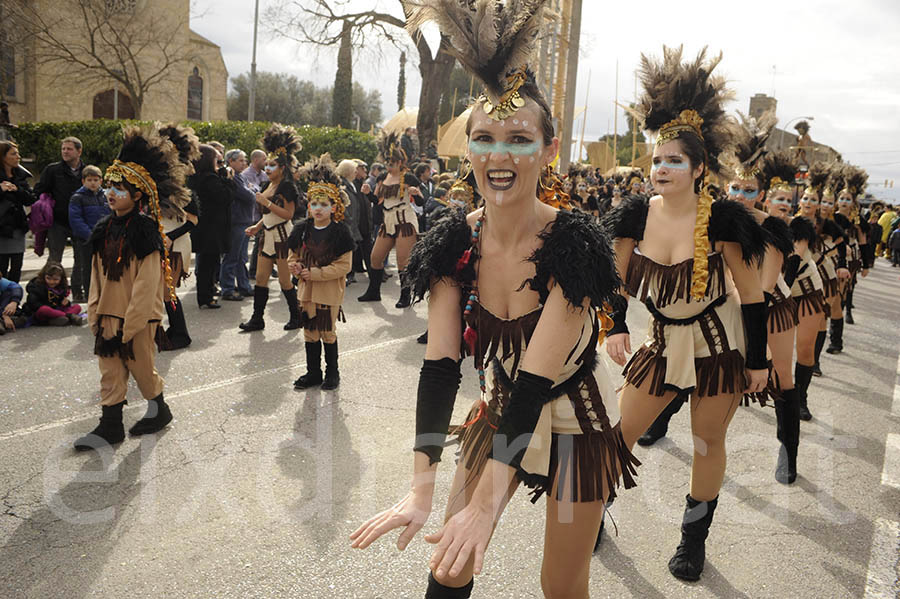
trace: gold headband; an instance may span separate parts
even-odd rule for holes
[[[778,176],[772,178],[769,184],[769,190],[776,191],[792,191],[792,187],[790,183],[785,181]]]
[[[457,179],[451,186],[447,194],[448,200],[456,199],[464,201],[468,210],[474,210],[474,191],[471,185],[469,185],[464,179]]]
[[[311,182],[309,185],[307,197],[309,202],[312,202],[316,200],[326,199],[332,203],[342,203],[339,189],[334,185],[329,183]]]
[[[507,78],[507,86],[506,90],[500,98],[500,102],[496,105],[491,102],[484,93],[478,98],[482,103],[482,109],[490,118],[496,121],[504,120],[513,114],[520,108],[525,105],[525,101],[517,91],[525,84],[527,78],[524,69],[519,69]]]
[[[743,166],[739,166],[736,170],[736,175],[738,179],[750,179],[755,178],[761,174],[761,170],[758,166],[754,166],[749,169],[745,169]]]
[[[704,139],[701,131],[701,127],[704,121],[695,110],[683,110],[676,119],[670,121],[661,127],[659,137],[657,138],[656,145],[660,145],[678,137],[680,133],[687,131],[695,133],[702,141]]]
[[[107,168],[105,175],[105,180],[117,183],[121,182],[123,178],[148,196],[148,201],[152,201],[156,199],[158,194],[156,183],[145,168],[141,165],[133,162],[125,162],[115,159],[112,165]]]
[[[278,160],[279,158],[286,157],[287,153],[286,147],[281,147],[277,148],[272,152],[268,153],[267,159],[272,160]]]

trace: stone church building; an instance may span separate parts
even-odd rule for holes
[[[144,31],[162,28],[171,39],[168,43],[168,51],[175,49],[180,60],[169,69],[158,83],[148,89],[145,95],[141,118],[147,120],[225,120],[228,73],[219,46],[190,29],[190,0],[97,0],[116,12],[116,18],[127,19],[132,32],[136,23],[144,26]],[[89,120],[95,118],[135,118],[135,110],[128,93],[113,79],[61,76],[56,73],[57,66],[45,64],[35,58],[41,56],[40,42],[32,39],[22,44],[11,44],[9,33],[0,30],[0,68],[5,76],[0,78],[4,88],[1,96],[8,103],[12,122]],[[69,23],[72,27],[61,27],[57,34],[84,43],[86,36],[84,21],[75,14],[77,3],[70,0],[25,0],[34,3],[43,14],[70,14],[59,21]],[[146,75],[160,64],[160,56],[145,48],[137,57],[138,68]],[[68,64],[66,68],[77,72],[78,66]]]

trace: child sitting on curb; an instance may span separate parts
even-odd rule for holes
[[[69,298],[70,290],[65,270],[62,265],[56,262],[49,261],[26,286],[27,297],[24,309],[26,315],[30,317],[33,323],[39,325],[64,326],[71,324],[79,326],[84,325],[86,321],[81,315],[81,307],[78,303],[73,304]]]

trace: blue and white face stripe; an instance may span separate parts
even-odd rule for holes
[[[741,197],[748,200],[754,200],[758,198],[760,194],[760,189],[745,189],[734,183],[732,183],[729,187],[728,193],[730,197],[737,199]]]

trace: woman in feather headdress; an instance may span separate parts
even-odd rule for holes
[[[852,312],[853,304],[853,293],[858,280],[858,276],[866,277],[871,266],[868,232],[868,223],[859,216],[860,209],[857,197],[864,191],[868,177],[867,173],[861,168],[851,165],[844,165],[841,174],[844,184],[838,192],[836,221],[844,228],[848,235],[848,268],[851,273],[851,277],[843,295],[846,314],[845,320],[848,325],[854,325]]]
[[[380,289],[384,273],[383,265],[391,250],[396,248],[397,266],[400,271],[401,297],[394,307],[405,308],[410,305],[410,292],[407,282],[406,269],[410,253],[419,233],[418,217],[412,205],[424,206],[425,200],[418,186],[420,181],[407,170],[408,157],[396,133],[383,133],[378,140],[381,157],[387,166],[387,174],[376,186],[374,193],[382,209],[383,222],[379,229],[371,255],[371,265],[368,290],[357,300],[362,302],[381,301]]]
[[[129,127],[124,130],[123,145],[118,156],[105,172],[109,202],[113,213],[97,223],[90,239],[93,248],[92,279],[88,304],[88,321],[95,336],[94,353],[98,356],[101,379],[100,399],[102,414],[99,425],[91,432],[75,441],[75,450],[84,451],[118,443],[125,439],[122,409],[125,403],[129,376],[133,377],[148,404],[145,416],[128,430],[133,435],[149,434],[162,430],[172,419],[172,414],[163,397],[163,380],[155,369],[154,344],[162,316],[164,296],[175,298],[174,285],[167,247],[163,243],[163,213],[180,217],[191,196],[184,186],[187,168],[179,159],[177,147],[154,127],[150,128]]]
[[[839,324],[842,330],[843,321],[840,306],[840,280],[849,279],[850,274],[846,264],[846,246],[843,229],[831,218],[829,213],[823,213],[822,202],[828,186],[830,171],[828,167],[821,163],[816,163],[809,170],[808,184],[799,203],[798,215],[803,216],[816,224],[817,239],[812,247],[812,254],[822,279],[826,305],[825,311],[819,316],[818,329],[814,350],[814,360],[813,376],[821,376],[820,357],[827,335],[827,318],[834,313],[841,317]],[[811,419],[811,415],[807,407],[801,409],[801,417],[805,420]],[[830,210],[833,214],[834,197],[831,191]]]
[[[619,286],[608,238],[589,215],[554,208],[562,199],[544,195],[556,185],[540,178],[559,150],[549,107],[526,65],[540,24],[542,0],[478,1],[434,0],[417,2],[407,26],[414,32],[426,20],[435,20],[452,43],[454,55],[486,86],[468,121],[468,153],[485,206],[466,216],[454,210],[435,224],[414,249],[408,270],[415,298],[429,297],[428,343],[418,388],[413,483],[410,492],[395,506],[373,517],[351,535],[354,547],[364,548],[391,529],[403,528],[397,546],[403,550],[426,521],[432,506],[435,471],[443,448],[460,380],[460,357],[473,356],[479,375],[481,395],[456,433],[462,448],[442,529],[425,539],[435,545],[426,597],[470,597],[474,574],[480,573],[495,524],[519,482],[534,489],[535,498],[548,495],[541,587],[547,596],[587,596],[590,561],[607,500],[623,477],[626,488],[633,485],[635,461],[622,438],[614,387],[607,371],[596,359],[597,345],[609,323],[602,310]]]
[[[636,108],[647,130],[657,135],[652,159],[651,178],[656,195],[648,201],[638,197],[626,199],[603,219],[615,239],[617,269],[625,284],[616,299],[615,326],[607,339],[607,351],[615,362],[625,367],[625,384],[621,392],[622,428],[625,441],[631,446],[663,410],[677,397],[691,395],[691,424],[695,447],[680,542],[669,564],[670,573],[683,580],[698,580],[704,567],[705,544],[725,472],[725,439],[728,426],[744,393],[759,393],[767,382],[766,333],[766,306],[756,267],[765,250],[765,237],[753,216],[742,204],[728,200],[712,201],[711,176],[720,172],[719,155],[725,151],[734,134],[734,123],[724,114],[723,103],[731,97],[721,77],[712,74],[721,57],[707,60],[705,48],[693,61],[682,63],[682,48],[664,48],[662,61],[642,56],[640,75],[645,90]],[[637,296],[650,309],[650,336],[629,361],[630,339],[625,319],[629,296]]]

